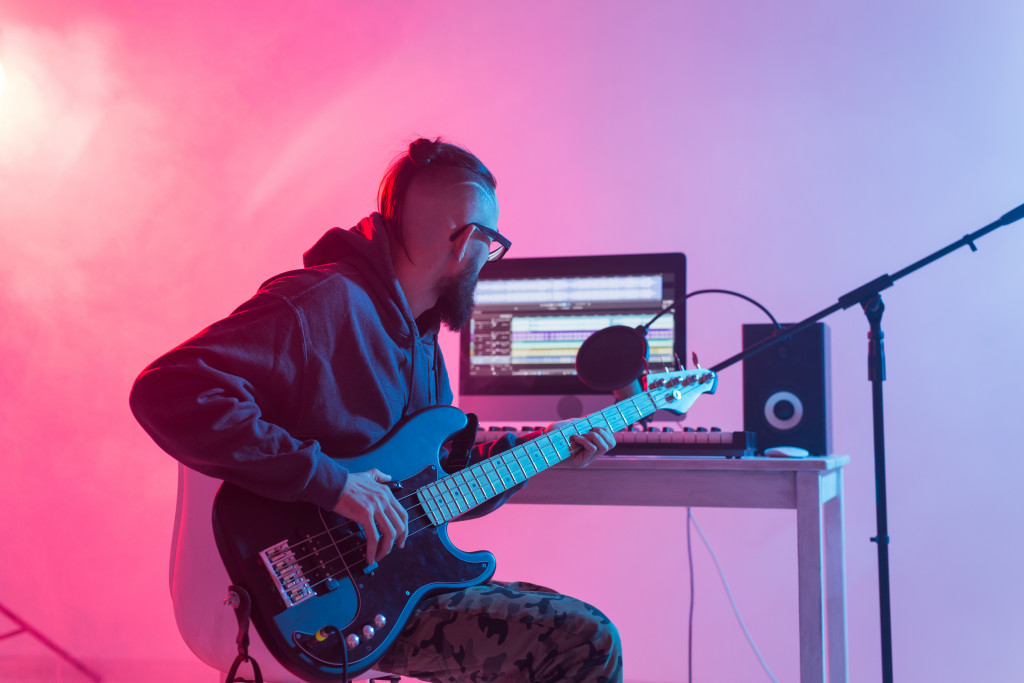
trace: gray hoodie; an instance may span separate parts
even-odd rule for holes
[[[384,437],[403,417],[427,407],[451,404],[452,394],[437,340],[440,319],[432,309],[415,321],[391,266],[387,237],[379,215],[373,214],[349,230],[331,229],[304,255],[304,269],[284,273],[264,283],[253,297],[228,316],[153,362],[136,380],[130,396],[131,409],[140,423],[161,448],[190,468],[277,500],[310,502],[330,510],[338,502],[348,474],[343,458],[361,453]],[[511,436],[473,451],[469,464],[509,448]],[[474,511],[473,517],[491,510],[510,496],[512,491]]]

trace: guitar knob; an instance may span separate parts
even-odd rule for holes
[[[382,614],[377,614],[374,618],[374,626],[379,629],[384,627],[387,623],[386,617]]]
[[[375,630],[373,626],[368,624],[363,627],[362,631],[363,635],[367,640],[372,639],[375,634]]]
[[[350,634],[345,638],[346,645],[348,650],[352,650],[359,646],[360,640],[359,636],[355,634]]]

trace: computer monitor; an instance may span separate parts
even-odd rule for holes
[[[575,357],[580,346],[593,332],[615,324],[634,327],[646,324],[665,307],[685,296],[685,256],[680,253],[534,258],[508,258],[486,265],[481,272],[471,321],[460,334],[459,408],[477,414],[482,422],[522,426],[587,415],[610,405],[614,400],[610,392],[600,392],[587,388],[575,374]],[[651,369],[660,370],[685,357],[685,304],[681,301],[673,311],[660,317],[648,330]]]

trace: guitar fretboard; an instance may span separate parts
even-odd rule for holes
[[[572,436],[587,433],[597,426],[607,427],[611,432],[617,432],[657,411],[660,407],[648,391],[620,402],[562,428],[545,434],[419,489],[417,495],[432,524],[438,525],[451,520],[533,476],[567,459],[582,449],[572,441]]]

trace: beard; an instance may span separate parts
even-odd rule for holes
[[[478,278],[478,273],[470,266],[459,275],[446,278],[439,282],[436,309],[442,323],[452,331],[459,331],[469,322],[474,306],[474,296]]]

